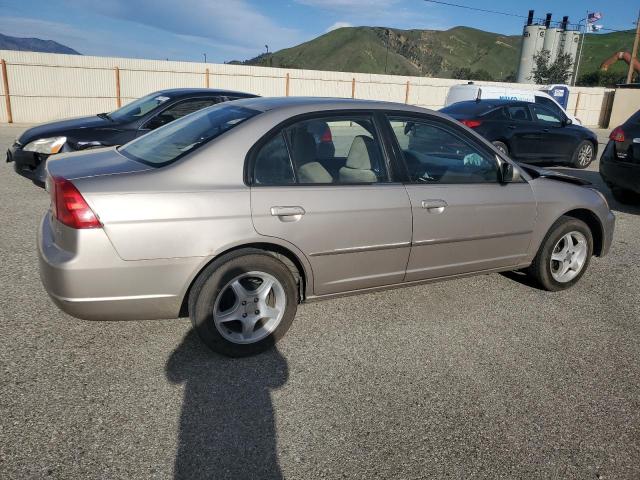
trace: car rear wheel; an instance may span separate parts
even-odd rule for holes
[[[580,143],[574,152],[572,160],[573,165],[577,168],[583,169],[589,166],[593,160],[594,154],[594,148],[593,144],[589,141],[585,140]]]
[[[191,320],[195,329],[205,344],[217,353],[234,357],[249,356],[263,351],[274,345],[288,330],[295,316],[297,308],[297,287],[293,276],[288,267],[276,258],[259,250],[243,250],[224,256],[215,261],[204,270],[193,285],[189,298],[189,311]]]
[[[551,291],[557,291],[567,289],[576,284],[587,269],[593,250],[593,238],[589,227],[582,221],[571,217],[563,216],[551,228],[544,239],[532,264],[528,269],[528,273],[545,289]]]
[[[509,155],[509,151],[508,147],[504,142],[500,141],[493,141],[492,143],[496,148],[502,152],[507,155]]]

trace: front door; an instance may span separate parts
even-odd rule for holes
[[[428,116],[414,117],[390,116],[389,120],[398,142],[399,153],[407,165],[409,182],[406,186],[410,198],[413,215],[412,247],[405,280],[410,281],[428,279],[514,266],[526,262],[536,214],[536,205],[532,190],[526,181],[503,184],[499,182],[498,163],[494,153],[461,128],[443,120]]]
[[[373,117],[367,113],[309,117],[290,123],[267,138],[254,152],[250,165],[252,218],[258,234],[285,239],[306,254],[313,270],[315,296],[398,283],[403,280],[410,250],[412,222],[410,202],[404,185],[389,181],[387,162]]]
[[[561,117],[555,112],[545,106],[535,104],[531,106],[534,122],[541,131],[541,140],[538,144],[545,157],[551,160],[570,160],[578,141],[574,134]]]

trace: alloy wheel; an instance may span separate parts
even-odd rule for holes
[[[588,247],[586,238],[581,232],[573,231],[566,234],[559,239],[552,251],[550,262],[550,268],[552,277],[559,283],[566,283],[574,279],[582,270],[586,262],[588,251]]]
[[[222,336],[229,341],[238,344],[247,344],[257,342],[265,338],[275,330],[284,316],[286,305],[286,294],[283,286],[275,277],[267,273],[258,271],[253,271],[239,275],[227,283],[220,291],[215,301],[213,309],[213,316],[215,327]]]

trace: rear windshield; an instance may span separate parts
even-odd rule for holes
[[[260,113],[258,111],[226,103],[203,109],[174,121],[130,142],[119,149],[120,153],[130,158],[155,167],[159,167],[173,162],[196,149],[246,120]]]
[[[446,107],[441,109],[440,112],[451,115],[460,114],[471,114],[478,115],[483,113],[496,106],[493,104],[471,101],[465,101],[452,104]]]

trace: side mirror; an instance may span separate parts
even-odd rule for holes
[[[567,117],[566,117],[563,122],[563,126],[567,126],[572,124],[573,123],[571,119]]]
[[[500,182],[504,184],[512,182],[514,179],[514,169],[512,164],[508,162],[504,161],[500,164]]]

